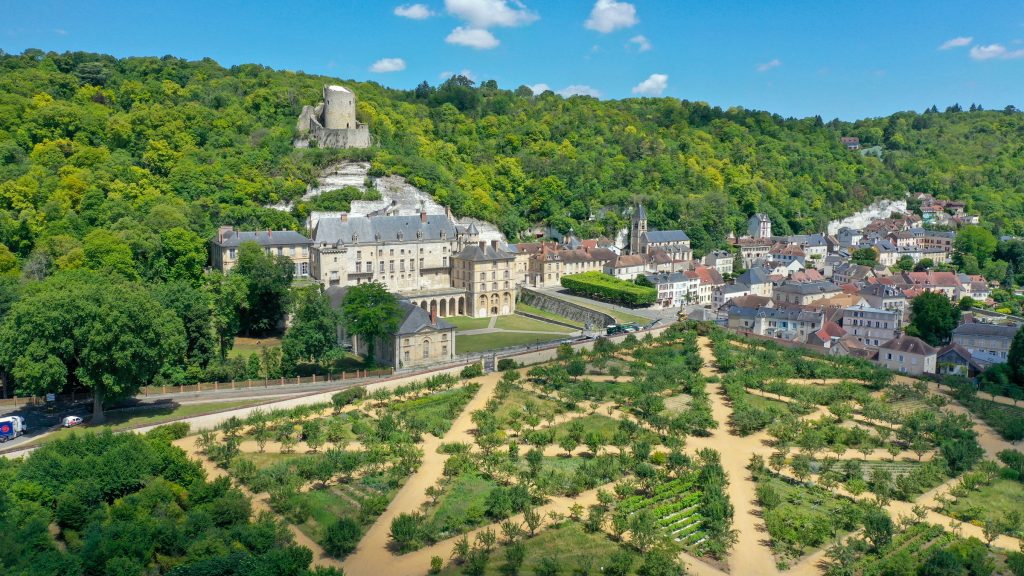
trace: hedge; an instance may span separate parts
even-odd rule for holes
[[[566,275],[561,278],[561,285],[573,293],[579,295],[630,306],[643,306],[653,304],[658,296],[656,288],[646,287],[637,285],[632,282],[619,279],[600,272],[592,271],[578,274]]]

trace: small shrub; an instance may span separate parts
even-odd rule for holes
[[[499,360],[497,364],[497,370],[501,371],[512,370],[517,368],[518,366],[517,362],[511,358],[504,358]]]
[[[463,368],[460,373],[460,378],[465,379],[470,379],[478,377],[483,375],[483,368],[481,364],[477,362],[468,365]]]

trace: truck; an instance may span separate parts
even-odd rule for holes
[[[4,443],[9,440],[12,440],[26,433],[27,429],[23,416],[9,416],[0,418],[0,443]]]

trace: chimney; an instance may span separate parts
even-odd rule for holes
[[[493,249],[497,250],[498,246],[498,240],[491,240],[491,245]]]
[[[483,250],[486,248],[486,242],[484,241],[479,241],[479,247],[482,251]]]
[[[431,323],[432,326],[436,326],[436,312],[432,310],[430,313],[430,317]]]
[[[421,223],[426,223],[427,221],[427,213],[424,208],[423,210],[421,207],[420,215],[420,219]]]
[[[273,238],[272,237],[272,231],[268,228],[267,232],[268,238],[269,239]]]
[[[218,240],[222,243],[227,235],[233,232],[233,226],[229,225],[223,225],[218,228]]]
[[[348,213],[346,212],[342,212],[339,214],[339,218],[341,222],[347,222],[348,220]]]
[[[445,212],[446,216],[450,221],[452,218],[452,214],[450,206],[445,206]]]

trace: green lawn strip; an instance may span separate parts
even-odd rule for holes
[[[518,303],[516,306],[516,311],[524,312],[532,315],[550,319],[573,325],[579,328],[583,328],[583,323],[565,317],[524,303]]]
[[[457,332],[460,331],[473,330],[487,328],[491,318],[476,318],[464,316],[456,316],[454,317],[446,317],[444,320],[455,326]]]
[[[244,339],[236,339],[231,349],[228,353],[229,358],[240,356],[248,356],[255,352],[260,352],[265,349],[277,347],[281,345],[281,338],[266,338],[257,340],[246,338]]]
[[[583,425],[583,438],[585,439],[590,433],[595,432],[602,437],[605,444],[610,443],[619,426],[619,421],[610,417],[599,414],[593,414],[576,419],[578,420],[564,422],[557,425],[552,428],[555,432],[555,438],[556,444],[567,432],[571,422],[577,421]]]
[[[261,470],[280,463],[302,460],[313,456],[315,454],[298,452],[291,453],[267,452],[245,452],[240,456],[254,463],[257,469]]]
[[[982,522],[987,518],[998,520],[1003,518],[1003,513],[1011,510],[1020,509],[1021,504],[1024,500],[1024,483],[1004,478],[996,478],[990,485],[982,486],[977,490],[968,491],[968,495],[947,506],[947,513],[951,516],[967,522]],[[1021,534],[1018,528],[1017,535]]]
[[[86,430],[94,432],[101,432],[105,430],[116,432],[138,427],[174,421],[195,416],[259,404],[262,400],[238,400],[230,401],[180,405],[176,406],[159,404],[151,408],[139,408],[131,410],[115,410],[107,412],[107,420],[103,425],[83,425],[72,428],[62,428],[39,438],[20,444],[15,448],[20,449],[41,445],[64,438],[77,430]]]
[[[485,519],[486,501],[491,491],[498,486],[497,482],[480,476],[471,472],[458,475],[445,485],[443,493],[436,503],[428,507],[425,513],[426,521],[435,528],[429,531],[441,538],[449,537],[491,521]]]
[[[468,336],[456,337],[456,353],[461,354],[472,353],[540,343],[563,339],[565,337],[557,334],[514,333],[506,332],[495,332]]]
[[[526,412],[525,405],[532,402],[534,412],[543,420],[547,417],[558,413],[559,405],[556,401],[539,397],[526,390],[517,388],[511,390],[494,411],[495,416],[500,425],[509,426],[513,410],[518,410],[520,420]]]
[[[497,318],[495,327],[504,330],[520,330],[542,332],[550,332],[571,333],[572,330],[563,326],[522,316],[510,315]]]
[[[651,319],[615,309],[605,307],[599,304],[588,301],[584,303],[574,300],[573,302],[581,305],[585,307],[608,315],[615,319],[617,323],[623,324],[626,323],[636,323],[641,325],[645,325],[651,322]]]
[[[611,556],[623,547],[612,540],[602,532],[587,532],[580,523],[568,521],[544,530],[531,538],[527,537],[521,541],[525,548],[525,558],[519,574],[538,574],[543,558],[550,558],[560,569],[559,574],[601,574],[603,567],[609,565]],[[502,568],[505,563],[503,548],[499,548],[491,554],[486,567],[485,574],[495,576],[503,574]],[[461,574],[461,567],[450,564],[440,573],[449,576]],[[641,563],[639,556],[634,563],[634,567],[638,567]]]

